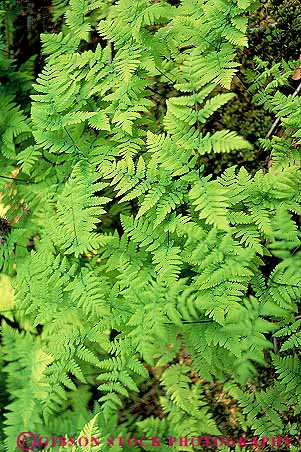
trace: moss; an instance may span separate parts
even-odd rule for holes
[[[246,87],[242,88],[238,85],[234,87],[237,97],[219,110],[206,125],[206,131],[213,133],[214,131],[221,130],[225,128],[236,131],[240,135],[246,138],[254,146],[254,150],[247,150],[235,151],[228,154],[214,154],[207,155],[201,158],[201,163],[205,164],[208,173],[212,173],[219,174],[228,167],[234,165],[244,165],[246,169],[252,173],[265,165],[266,156],[260,147],[258,142],[259,138],[264,137],[269,129],[273,121],[273,117],[265,112],[261,107],[256,107],[252,102],[252,97],[248,92]]]

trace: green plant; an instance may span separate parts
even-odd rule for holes
[[[15,106],[1,148],[2,176],[16,178],[5,183],[3,200],[9,219],[17,218],[1,249],[0,263],[15,295],[1,310],[7,321],[2,320],[2,370],[10,400],[5,413],[5,449],[14,451],[18,433],[31,430],[42,435],[77,435],[85,424],[105,437],[133,435],[183,436],[222,434],[204,394],[204,381],[212,383],[218,380],[241,407],[241,432],[262,435],[280,434],[286,431],[280,414],[294,406],[296,416],[300,411],[300,389],[299,324],[295,323],[301,296],[299,215],[300,211],[300,101],[277,91],[272,95],[266,86],[258,86],[268,108],[280,116],[287,138],[263,143],[276,149],[276,164],[251,176],[244,167],[231,166],[216,178],[204,174],[203,156],[252,149],[252,144],[227,127],[212,133],[206,129],[207,120],[220,108],[234,98],[230,85],[240,66],[235,60],[237,48],[246,46],[247,15],[257,4],[249,0],[217,0],[213,2],[184,0],[176,6],[164,1],[140,1],[71,0],[65,12],[65,24],[60,33],[41,35],[46,64],[33,85],[30,119]],[[152,376],[160,416],[135,417],[130,405]],[[279,376],[275,385],[255,394],[242,391],[257,375],[258,366],[274,366]],[[279,355],[273,348],[272,333],[275,337],[290,336],[280,350],[290,355]],[[194,450],[192,446],[173,445],[170,450]],[[20,331],[11,325],[11,309]],[[115,450],[105,444],[101,450]]]

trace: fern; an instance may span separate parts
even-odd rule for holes
[[[298,318],[301,292],[300,257],[300,99],[282,92],[294,65],[282,63],[272,67],[258,60],[253,75],[248,74],[253,101],[277,117],[286,135],[261,141],[274,160],[269,172],[260,168],[252,174],[243,167],[231,166],[214,178],[202,163],[204,155],[253,150],[252,144],[232,130],[208,131],[208,122],[221,107],[233,101],[232,82],[239,69],[237,51],[247,45],[247,18],[257,3],[250,0],[181,1],[177,7],[164,1],[54,0],[53,20],[65,22],[55,33],[42,33],[43,67],[31,87],[32,75],[29,67],[24,69],[21,87],[0,90],[4,113],[0,119],[1,201],[8,219],[0,224],[0,266],[3,273],[0,283],[2,326],[2,371],[8,398],[4,411],[5,451],[16,451],[16,436],[22,431],[39,431],[41,435],[100,435],[107,437],[155,433],[165,439],[171,431],[174,436],[222,435],[214,411],[208,402],[206,387],[216,383],[237,402],[242,431],[267,436],[288,432],[282,413],[293,410],[295,415],[300,414],[300,323]],[[141,417],[128,407],[145,396],[149,384],[153,385],[156,413]],[[276,379],[253,391],[260,366],[276,372]],[[17,104],[19,89],[31,94],[26,107]],[[11,71],[14,63],[1,55],[0,61],[6,73]],[[173,445],[170,450],[194,450],[194,446]],[[118,450],[103,444],[94,450]]]

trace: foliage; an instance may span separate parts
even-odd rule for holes
[[[45,64],[32,86],[29,114],[17,104],[16,92],[2,97],[6,107],[1,122],[2,135],[0,160],[2,202],[13,225],[1,243],[0,266],[11,287],[6,303],[2,304],[2,374],[9,400],[5,407],[4,450],[16,451],[16,436],[23,431],[33,431],[43,435],[78,435],[81,431],[98,432],[103,438],[132,434],[136,436],[156,434],[161,437],[228,434],[220,430],[205,395],[205,382],[219,382],[240,408],[240,432],[261,435],[290,433],[295,426],[282,420],[283,412],[301,413],[299,308],[301,295],[300,210],[300,100],[281,91],[295,67],[293,61],[281,70],[258,60],[259,77],[249,75],[256,104],[279,117],[286,136],[261,141],[274,161],[268,172],[260,169],[253,176],[243,166],[233,165],[214,178],[201,162],[204,156],[254,150],[249,141],[228,127],[215,131],[208,130],[208,120],[224,105],[233,101],[232,82],[239,69],[236,52],[247,45],[248,14],[258,5],[252,0],[181,1],[179,5],[149,1],[73,0],[55,3],[56,18],[60,17],[60,7],[64,8],[64,25],[60,32],[41,34]],[[153,376],[157,386],[161,417],[134,417],[129,404]],[[260,366],[270,366],[278,374],[274,383],[255,393],[248,389]],[[195,450],[176,445],[169,450]],[[164,85],[165,99],[155,102],[162,95]],[[115,450],[104,444],[101,450]]]

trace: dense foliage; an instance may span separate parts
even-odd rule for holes
[[[54,0],[51,9],[55,32],[41,33],[43,59],[33,56],[18,66],[11,49],[19,2],[4,1],[1,13],[0,99],[2,112],[0,119],[0,185],[2,216],[0,230],[1,391],[3,451],[15,451],[17,434],[28,430],[43,435],[77,435],[84,429],[104,437],[129,436],[167,436],[229,435],[208,395],[216,386],[235,407],[235,428],[231,433],[242,436],[300,435],[301,391],[301,312],[300,190],[301,102],[291,76],[298,66],[298,53],[275,62],[255,55],[252,66],[242,70],[251,101],[261,118],[278,118],[276,125],[282,133],[266,135],[257,133],[253,143],[227,125],[227,109],[221,127],[215,127],[219,112],[236,102],[237,83],[242,83],[239,56],[248,45],[248,18],[261,4],[252,0],[183,0],[179,2],[140,0]],[[234,164],[236,156],[268,156],[268,168],[256,160],[250,172],[243,164]],[[174,445],[167,450],[195,451],[195,447]],[[104,443],[98,450],[121,450]],[[211,156],[222,165],[209,166]],[[218,450],[225,452],[232,450],[226,445]],[[164,444],[154,450],[165,452]]]

